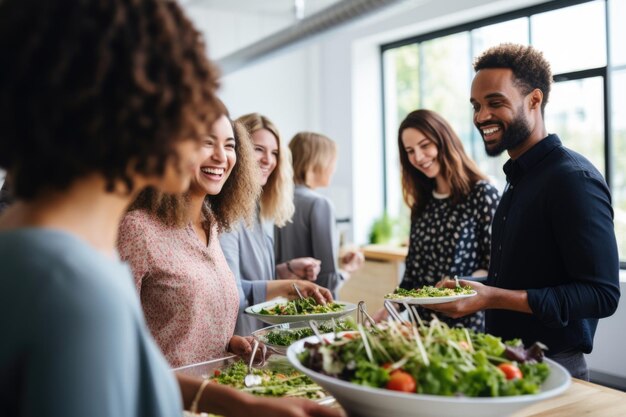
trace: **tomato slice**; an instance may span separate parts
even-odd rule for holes
[[[403,392],[408,392],[412,393],[416,392],[417,385],[415,380],[412,375],[404,371],[400,370],[395,370],[390,374],[390,378],[386,385],[386,389],[393,390]]]
[[[522,379],[523,375],[520,369],[515,365],[511,363],[503,363],[499,365],[498,366],[498,367],[504,374],[507,380]]]

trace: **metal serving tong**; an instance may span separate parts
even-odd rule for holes
[[[403,322],[405,321],[395,307],[395,303],[392,302],[388,300],[384,300],[384,306],[393,320],[395,320],[399,322]]]
[[[375,320],[367,313],[366,309],[366,305],[365,301],[361,301],[358,303],[357,316],[357,323],[365,326],[366,322],[370,324],[371,326],[375,326],[376,324]]]
[[[296,292],[300,299],[304,299],[305,298],[300,291],[296,283],[292,283],[292,286]]]
[[[254,342],[252,351],[248,366],[248,373],[244,379],[244,383],[246,387],[252,387],[260,385],[262,383],[262,379],[260,375],[254,374],[253,364],[257,350],[259,346],[259,341],[255,339]]]

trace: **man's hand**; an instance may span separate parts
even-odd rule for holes
[[[492,287],[487,286],[478,282],[470,281],[460,280],[458,285],[465,286],[471,286],[477,292],[476,296],[461,299],[446,303],[422,305],[422,307],[434,310],[455,319],[468,315],[487,308],[488,302],[491,292]],[[436,287],[440,287],[455,288],[457,281],[450,279],[444,279],[436,284]]]

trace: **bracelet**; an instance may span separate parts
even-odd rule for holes
[[[197,414],[198,404],[202,393],[206,387],[210,382],[210,380],[208,379],[204,379],[199,388],[193,400],[189,411],[192,413]]]
[[[290,261],[287,261],[286,263],[288,271],[294,275],[298,276],[292,268],[291,269]]]

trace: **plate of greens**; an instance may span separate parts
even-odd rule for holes
[[[308,326],[307,322],[299,322],[295,323],[284,323],[275,325],[254,331],[251,335],[276,353],[282,355],[286,355],[287,349],[291,344],[299,340],[314,335],[313,330]],[[321,333],[328,333],[341,331],[354,330],[356,326],[353,320],[348,319],[346,320],[336,320],[335,322],[329,321],[318,323],[318,327]]]
[[[325,305],[318,304],[313,297],[308,297],[301,299],[296,299],[291,301],[281,298],[251,306],[245,309],[245,313],[267,323],[273,324],[290,323],[310,320],[323,321],[341,317],[354,311],[358,307],[354,304],[345,302],[330,302]]]
[[[425,286],[420,288],[407,290],[402,288],[396,288],[393,293],[386,294],[384,298],[392,302],[412,304],[418,305],[437,304],[455,301],[461,299],[471,297],[477,295],[476,291],[470,286],[458,286],[454,288],[447,288],[443,287],[439,288],[432,286]]]
[[[332,333],[322,336],[329,341],[321,345],[315,336],[295,342],[288,348],[287,357],[295,368],[304,373],[334,396],[349,414],[370,417],[389,415],[396,417],[501,417],[508,416],[535,402],[555,396],[565,391],[571,382],[570,374],[559,364],[543,357],[544,345],[536,344],[527,349],[517,340],[504,342],[498,337],[461,328],[451,328],[436,319],[417,327],[396,322],[382,323],[366,332],[361,328],[356,332]]]

